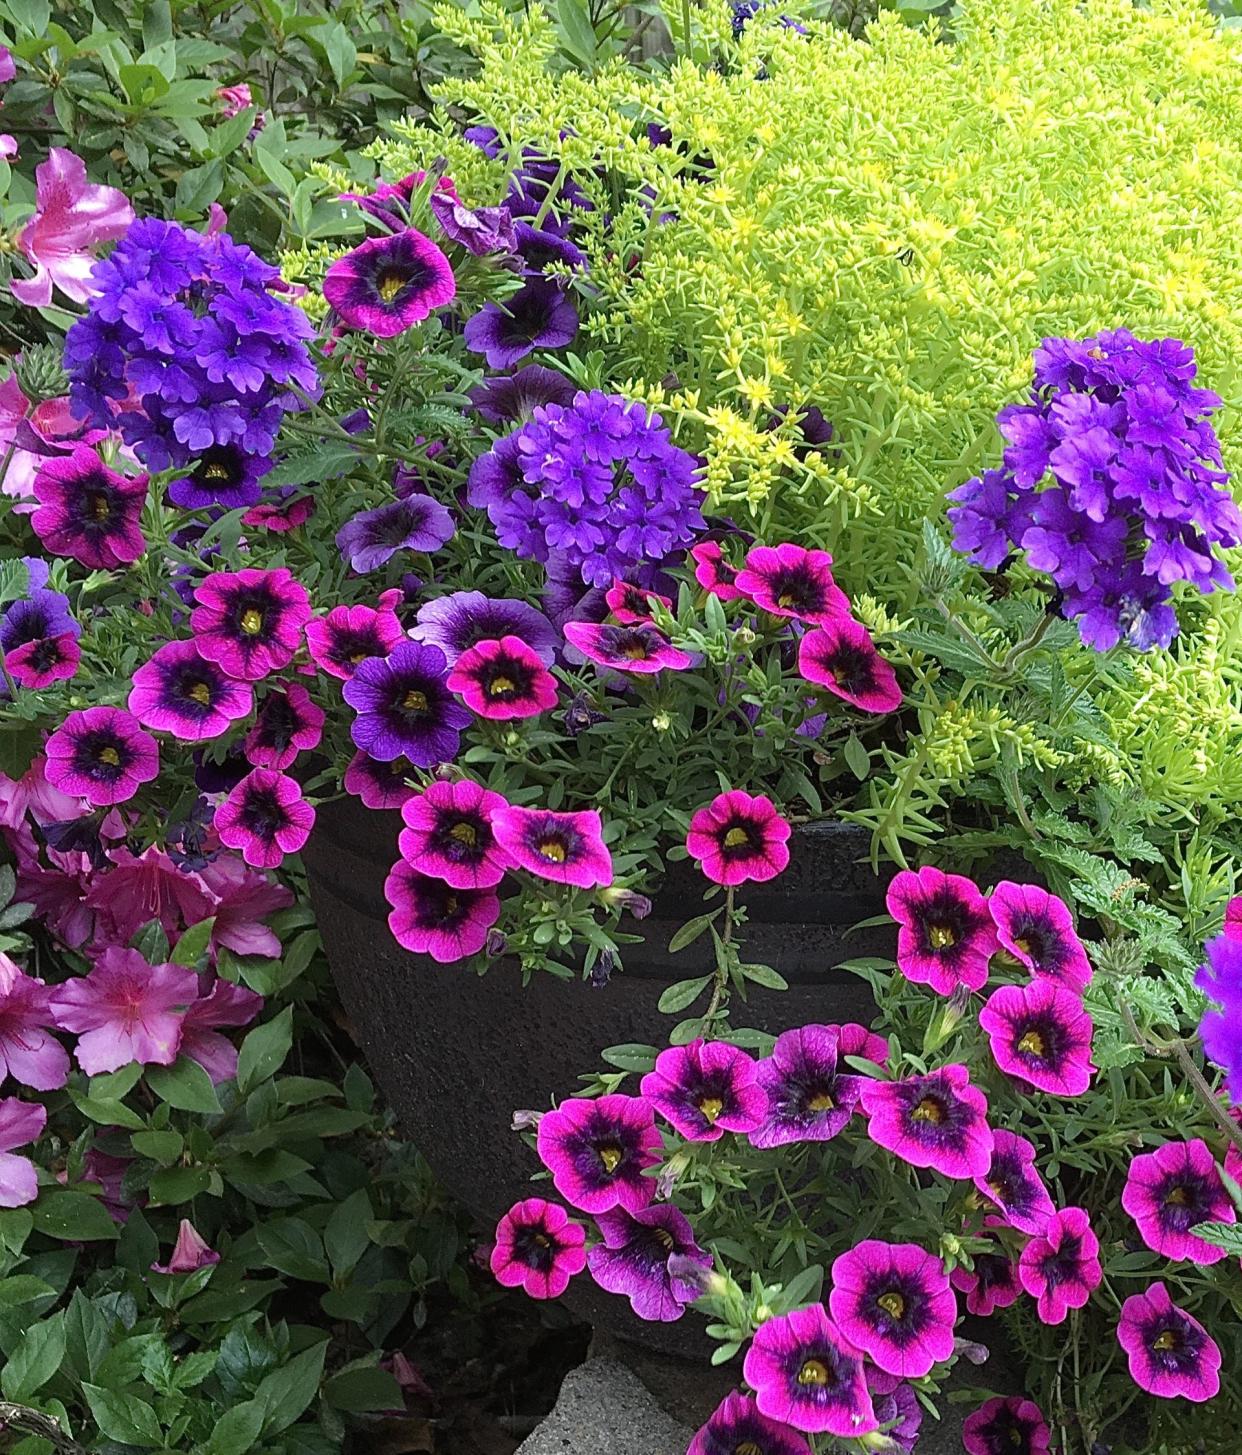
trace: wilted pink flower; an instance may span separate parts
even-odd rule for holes
[[[222,103],[222,111],[225,118],[232,118],[253,104],[250,88],[247,83],[239,83],[234,85],[219,87],[215,93]]]
[[[184,1011],[197,996],[198,982],[193,970],[171,964],[150,965],[137,950],[110,947],[102,953],[90,974],[58,986],[51,997],[51,1007],[60,1028],[80,1034],[75,1053],[79,1065],[89,1076],[113,1071],[134,1061],[144,1064],[171,1065],[178,1053]]]
[[[28,1144],[40,1136],[46,1124],[47,1110],[42,1105],[26,1103],[16,1098],[0,1099],[0,1207],[14,1208],[34,1201],[38,1194],[37,1172],[31,1158],[13,1155],[13,1149]]]
[[[167,1264],[152,1263],[151,1270],[165,1274],[177,1274],[193,1272],[205,1266],[220,1262],[220,1254],[211,1249],[189,1219],[181,1219],[173,1252]]]
[[[134,220],[134,210],[123,193],[111,187],[88,182],[85,162],[66,148],[51,148],[47,159],[36,168],[36,212],[20,234],[19,247],[36,269],[33,279],[11,281],[12,294],[22,303],[37,308],[51,304],[54,283],[72,301],[84,304],[94,292],[89,280],[97,244],[120,238]]]

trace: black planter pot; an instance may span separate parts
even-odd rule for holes
[[[492,1222],[515,1201],[533,1193],[534,1156],[509,1126],[514,1109],[545,1109],[577,1088],[579,1074],[598,1067],[601,1048],[627,1042],[663,1045],[676,1018],[658,1012],[657,1001],[666,984],[711,968],[707,938],[672,957],[666,946],[679,925],[699,911],[705,883],[692,864],[674,866],[647,920],[624,924],[644,942],[626,947],[625,968],[603,989],[542,974],[523,987],[515,960],[499,959],[482,978],[402,950],[388,932],[383,882],[397,854],[398,814],[371,812],[351,798],[325,805],[304,855],[314,907],[333,975],[374,1073],[407,1134],[451,1193],[484,1222]],[[841,960],[892,951],[892,930],[850,930],[860,921],[883,911],[886,882],[864,862],[870,836],[855,826],[827,823],[799,829],[791,840],[791,866],[775,882],[738,891],[748,910],[743,957],[776,967],[790,984],[784,993],[755,988],[733,1019],[772,1033],[807,1023],[870,1019],[874,1008],[865,981],[834,968]],[[671,1351],[690,1352],[702,1341],[700,1322],[691,1317],[669,1326],[644,1324],[631,1316],[627,1304],[580,1278],[571,1283],[571,1309],[615,1332]]]

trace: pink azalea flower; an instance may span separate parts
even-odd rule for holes
[[[294,896],[288,888],[269,879],[265,874],[246,865],[238,854],[220,854],[200,872],[199,877],[216,899],[210,954],[214,960],[222,946],[241,956],[263,956],[277,959],[281,952],[280,940],[264,922],[269,916],[293,904]]]
[[[184,1011],[197,998],[198,982],[193,970],[167,963],[152,966],[135,950],[110,947],[102,953],[90,974],[57,987],[50,1002],[60,1028],[80,1034],[75,1053],[79,1065],[89,1075],[111,1072],[131,1063],[171,1065],[179,1051]]]
[[[14,507],[17,513],[26,514],[35,510],[34,483],[36,476],[49,457],[63,454],[76,443],[93,444],[104,437],[104,431],[88,429],[70,412],[68,396],[44,401],[34,407],[22,391],[15,374],[10,374],[0,385],[0,442],[8,456],[8,465],[0,482],[0,491],[24,502]]]
[[[43,1106],[24,1102],[16,1098],[0,1099],[0,1207],[9,1208],[19,1207],[34,1201],[38,1194],[38,1181],[35,1165],[29,1157],[13,1155],[13,1149],[34,1141],[40,1136],[46,1124],[47,1112]]]
[[[166,936],[174,939],[184,927],[200,922],[213,914],[213,898],[198,875],[178,869],[166,852],[153,844],[137,857],[123,845],[110,850],[111,867],[97,872],[83,900],[110,926],[112,940],[125,945],[145,924],[157,919]]]
[[[20,234],[19,246],[36,271],[32,280],[12,280],[11,289],[18,301],[31,307],[45,307],[52,302],[53,283],[73,302],[84,303],[94,294],[90,279],[96,245],[120,238],[134,220],[134,210],[118,189],[88,182],[85,162],[66,148],[51,148],[47,159],[36,168],[36,212]]]
[[[0,1074],[7,1074],[20,1084],[41,1091],[57,1090],[66,1084],[70,1065],[68,1052],[48,1031],[55,1023],[50,1007],[51,993],[41,980],[26,975],[13,966],[13,973],[7,974],[0,998]]]
[[[64,822],[86,816],[92,810],[86,799],[73,797],[54,787],[46,778],[47,758],[40,753],[33,761],[23,776],[16,781],[0,773],[0,826],[15,829],[22,827],[28,814],[39,824]]]
[[[215,1028],[224,1026],[239,1027],[251,1023],[263,1008],[263,997],[243,987],[219,978],[208,994],[192,1002],[183,1016],[180,1051],[203,1067],[215,1085],[236,1076],[238,1057],[237,1048]]]
[[[202,1267],[219,1263],[221,1255],[209,1247],[189,1219],[181,1219],[173,1252],[167,1264],[151,1263],[151,1269],[162,1274],[177,1274],[194,1272]]]

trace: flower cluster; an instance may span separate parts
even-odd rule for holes
[[[94,266],[90,309],[68,332],[65,355],[74,412],[101,428],[116,429],[148,469],[181,471],[170,487],[173,501],[185,507],[254,505],[260,498],[259,481],[269,468],[282,418],[317,388],[317,375],[305,342],[313,330],[304,313],[276,294],[279,272],[225,234],[199,234],[175,223],[146,218],[134,223],[110,256]]]
[[[995,571],[1013,550],[1023,550],[1030,567],[1049,574],[1062,594],[1064,614],[1078,620],[1083,642],[1104,651],[1125,639],[1141,650],[1168,645],[1178,630],[1170,586],[1182,580],[1205,592],[1234,584],[1216,548],[1242,542],[1242,516],[1226,488],[1228,477],[1210,415],[1222,405],[1219,396],[1193,384],[1196,368],[1193,350],[1175,338],[1146,342],[1123,329],[1084,339],[1047,338],[1036,353],[1032,403],[1002,408],[996,422],[1006,441],[1002,469],[988,471],[950,494],[956,546],[984,568]]]

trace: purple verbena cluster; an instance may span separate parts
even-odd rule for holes
[[[1065,616],[1077,619],[1083,641],[1100,651],[1124,639],[1141,650],[1168,646],[1178,628],[1170,587],[1183,580],[1205,593],[1234,583],[1214,547],[1237,545],[1242,538],[1242,515],[1227,490],[1219,442],[1208,416],[1222,404],[1216,393],[1193,386],[1196,369],[1193,350],[1177,339],[1143,341],[1121,328],[1083,340],[1048,338],[1036,352],[1032,403],[1002,408],[996,420],[1006,442],[1001,469],[986,471],[951,494],[955,546],[986,569],[996,569],[1013,549],[1022,549],[1031,568],[1049,573],[1062,593]]]
[[[65,353],[73,412],[101,428],[116,428],[149,470],[184,469],[185,474],[170,486],[173,502],[187,508],[254,505],[285,413],[300,406],[295,388],[310,393],[317,389],[317,376],[305,342],[314,330],[303,312],[274,292],[280,272],[223,233],[200,234],[175,223],[148,217],[133,224],[108,258],[97,263],[92,274],[96,294],[86,315],[68,331]]]
[[[487,510],[501,545],[525,558],[570,568],[589,586],[607,587],[615,578],[646,585],[657,567],[684,552],[703,528],[697,459],[674,444],[660,417],[639,404],[598,390],[578,392],[569,406],[551,403],[535,408],[530,419],[476,461],[470,473],[469,503]]]

